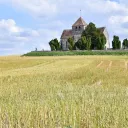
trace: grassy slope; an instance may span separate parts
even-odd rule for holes
[[[114,50],[116,51],[58,51],[54,52],[56,51],[50,52],[37,52],[33,51],[23,55],[24,56],[67,56],[82,55],[128,55],[128,51],[123,50],[125,51],[118,51]]]
[[[0,123],[0,127],[6,127],[10,126],[10,128],[18,127],[51,128],[67,128],[70,126],[73,128],[127,128],[128,126],[128,71],[128,67],[127,63],[128,61],[128,57],[124,56],[125,57],[118,56],[114,57],[102,56],[75,56],[73,57],[30,57],[0,57]]]

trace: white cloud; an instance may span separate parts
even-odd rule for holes
[[[25,11],[32,15],[33,16],[44,17],[45,15],[45,17],[50,15],[51,17],[51,15],[56,13],[57,9],[56,5],[53,1],[52,3],[52,0],[11,0],[11,2],[14,7],[23,11]]]
[[[75,0],[70,0],[70,2],[68,2],[65,0],[0,0],[0,3],[8,2],[10,4],[14,7],[20,10],[27,12],[33,16],[40,17],[46,16],[47,17],[51,17],[51,15],[58,14],[58,13],[62,14],[64,13],[68,14],[70,13],[74,14],[74,13],[78,12],[78,10],[82,9],[85,14],[85,12],[90,13],[109,13],[113,13],[111,14],[118,13],[128,13],[128,7],[127,9],[128,2],[125,0],[118,0],[118,2],[113,0],[79,0],[81,1]]]
[[[117,12],[119,13],[124,12],[122,13],[126,12],[124,13],[128,12],[128,9],[121,4],[122,3],[117,3],[116,1],[104,0],[92,0],[91,2],[87,1],[89,2],[86,2],[88,6],[88,8],[89,8],[94,11],[100,13],[116,13],[114,12],[118,13]]]
[[[123,13],[128,13],[128,10],[126,4],[128,4],[128,2],[124,0],[120,0],[119,2],[115,1],[107,0],[79,0],[81,1],[75,0],[70,0],[70,2],[68,2],[65,0],[0,0],[0,3],[8,2],[10,4],[14,7],[18,9],[16,10],[21,10],[30,14],[35,17],[50,17],[59,13],[62,14],[67,14],[71,13],[73,14],[77,12],[78,12],[78,10],[82,9],[84,13],[87,11],[89,13],[93,12],[98,13],[116,13],[114,12]]]
[[[18,53],[23,53],[24,51],[28,51],[36,49],[34,48],[36,47],[41,50],[42,48],[46,50],[47,49],[48,51],[49,47],[48,42],[53,38],[59,37],[59,35],[58,31],[51,30],[47,29],[38,29],[34,30],[30,28],[22,28],[16,25],[16,23],[13,19],[3,20],[5,19],[1,20],[0,21],[0,50],[5,52],[8,51],[12,54],[17,52]]]
[[[112,36],[116,34],[120,36],[121,38],[128,37],[128,29],[127,31],[128,25],[128,2],[125,0],[120,0],[116,1],[112,0],[79,0],[81,1],[75,0],[70,0],[69,2],[65,0],[0,0],[0,4],[5,2],[11,5],[12,5],[12,7],[17,9],[17,11],[24,11],[24,12],[29,14],[34,17],[39,17],[41,22],[39,26],[40,27],[35,29],[29,28],[24,28],[17,25],[15,21],[11,19],[7,20],[0,20],[0,44],[4,42],[9,42],[8,47],[10,43],[14,45],[12,45],[14,49],[18,48],[18,44],[21,48],[23,52],[23,50],[29,50],[38,47],[41,49],[41,47],[45,49],[49,49],[48,42],[52,39],[56,37],[59,39],[62,31],[65,29],[71,28],[71,26],[80,15],[79,9],[83,10],[82,11],[82,15],[87,23],[91,21],[95,23],[98,27],[102,26],[106,26],[110,34],[110,38],[112,39]]]
[[[11,19],[6,20],[2,19],[0,22],[0,27],[1,29],[6,31],[14,33],[12,32],[20,32],[21,30],[21,28],[17,27],[15,21]]]
[[[121,40],[125,39],[123,38],[128,38],[128,16],[123,16],[117,15],[115,16],[111,16],[109,19],[109,23],[111,27],[111,30],[114,30],[114,34],[118,34],[116,35],[120,36]]]
[[[127,22],[128,22],[128,16],[122,16],[118,15],[116,16],[111,16],[109,19],[110,24],[121,24]]]
[[[0,37],[1,41],[8,41],[9,40],[14,42],[18,41],[22,41],[20,42],[25,41],[28,39],[28,36],[22,36],[20,35],[23,33],[27,35],[28,33],[28,31],[27,31],[22,28],[17,26],[14,20],[10,19],[6,20],[2,19],[1,21],[0,19]],[[28,34],[33,35],[32,31],[31,33]]]

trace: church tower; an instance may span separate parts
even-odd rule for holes
[[[80,17],[72,26],[72,34],[75,36],[73,37],[75,42],[79,41],[77,40],[80,39],[82,33],[85,29],[87,27],[87,23],[84,21],[82,17]]]

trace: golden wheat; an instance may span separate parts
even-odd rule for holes
[[[11,56],[9,57],[0,57],[0,128],[127,128],[128,126],[128,73],[127,68],[128,56],[93,56],[53,57],[27,57]],[[106,73],[106,68],[108,70]]]

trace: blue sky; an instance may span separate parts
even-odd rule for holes
[[[80,8],[82,11],[82,16],[87,23],[93,22],[99,27],[106,26],[110,36],[110,42],[114,35],[118,35],[122,41],[124,38],[128,38],[128,1],[124,0],[69,0],[71,1],[63,0],[0,0],[0,55],[4,55],[21,54],[34,50],[36,46],[40,50],[44,49],[49,50],[50,49],[48,43],[51,39],[56,38],[56,36],[59,40],[63,29],[70,29],[72,25],[80,16]]]

